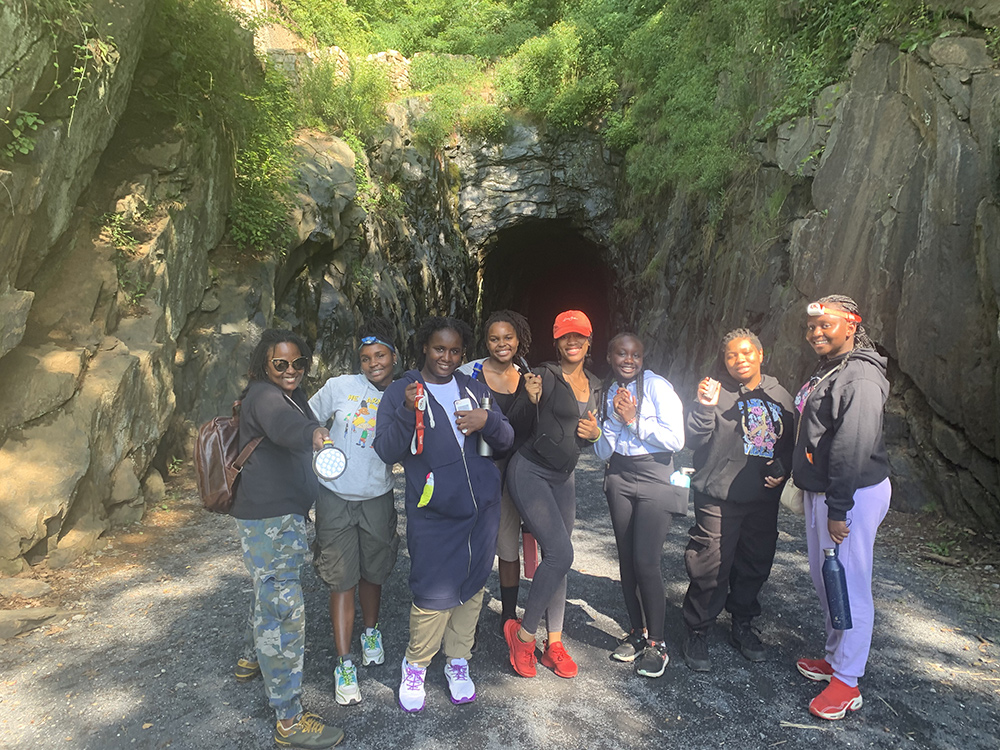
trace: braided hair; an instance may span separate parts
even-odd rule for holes
[[[519,313],[508,309],[492,312],[484,325],[483,332],[484,338],[488,337],[491,326],[496,323],[507,323],[513,328],[518,340],[518,347],[515,353],[515,357],[526,358],[532,341],[530,326],[526,318]]]
[[[601,388],[601,422],[605,422],[608,416],[607,396],[612,385],[617,382],[613,371],[606,376]],[[607,349],[609,359],[616,343],[626,338],[631,338],[638,342],[644,351],[644,344],[637,334],[627,331],[619,333],[610,340]],[[643,398],[644,376],[644,371],[641,366],[635,379],[637,400],[636,409],[636,418],[640,413]]]
[[[859,306],[851,297],[844,295],[838,295],[836,294],[823,297],[818,300],[820,303],[853,313],[861,317]],[[865,328],[861,323],[857,323],[854,338],[853,349],[876,349],[875,343],[869,336]]]
[[[433,334],[438,331],[448,329],[455,331],[461,337],[463,350],[468,350],[473,340],[473,332],[471,328],[466,322],[450,316],[446,317],[432,316],[424,321],[415,333],[415,343],[417,355],[417,369],[423,369],[426,359],[423,349]]]

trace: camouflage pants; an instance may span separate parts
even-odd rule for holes
[[[298,514],[257,520],[236,519],[245,565],[253,580],[254,597],[251,603],[244,646],[244,656],[259,662],[268,699],[279,720],[293,718],[303,711],[300,702],[305,644],[304,604],[300,576],[307,548],[305,522]]]

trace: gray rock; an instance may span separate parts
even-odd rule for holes
[[[66,619],[73,615],[71,611],[50,607],[43,607],[14,610],[0,610],[0,640],[6,640],[40,627],[48,623]]]
[[[15,597],[27,599],[41,598],[51,592],[52,586],[45,582],[40,580],[29,578],[0,578],[0,597]]]
[[[29,291],[11,290],[0,295],[0,339],[0,359],[20,343],[25,331],[28,316],[35,293]]]

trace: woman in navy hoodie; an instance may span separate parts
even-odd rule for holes
[[[883,412],[889,389],[886,373],[886,359],[877,353],[862,324],[858,306],[850,297],[834,294],[807,305],[806,339],[820,359],[810,379],[799,392],[794,402],[800,413],[800,426],[793,457],[793,482],[804,491],[807,541],[811,576],[826,617],[826,638],[824,659],[798,659],[797,668],[807,679],[831,683],[808,705],[811,714],[834,721],[863,705],[857,682],[864,674],[871,643],[874,615],[872,591],[873,551],[876,533],[890,506],[889,466],[883,439]],[[839,631],[832,628],[822,574],[823,550],[837,547],[844,568],[854,628]]]
[[[435,317],[426,321],[416,333],[416,343],[421,355],[421,370],[410,370],[386,389],[378,409],[374,449],[387,464],[399,463],[404,467],[408,549],[411,559],[410,586],[412,594],[409,643],[401,666],[400,707],[409,712],[420,711],[424,705],[426,668],[443,644],[447,661],[444,669],[453,703],[469,703],[477,697],[468,666],[487,579],[492,569],[498,531],[501,489],[500,472],[490,458],[477,455],[478,432],[496,452],[507,450],[513,442],[513,429],[500,411],[477,408],[482,398],[491,394],[487,386],[457,371],[473,335],[469,325],[456,319]]]

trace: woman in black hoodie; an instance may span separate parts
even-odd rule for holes
[[[757,596],[770,574],[776,547],[779,498],[791,460],[795,432],[792,397],[775,378],[761,373],[763,350],[757,335],[746,329],[736,329],[723,337],[721,355],[726,371],[719,382],[707,377],[699,385],[697,398],[686,424],[687,447],[693,448],[695,521],[684,557],[690,582],[682,608],[687,632],[683,653],[688,666],[695,671],[710,671],[707,630],[725,606],[732,616],[731,639],[746,658],[757,663],[765,658],[764,648],[750,622],[762,612]]]
[[[865,331],[857,304],[849,297],[834,294],[807,305],[806,339],[820,359],[814,371],[795,399],[801,422],[793,459],[794,483],[803,490],[810,572],[826,618],[825,658],[797,660],[798,671],[808,679],[831,683],[809,705],[811,714],[834,721],[863,705],[857,681],[864,673],[872,637],[874,614],[871,586],[875,535],[888,510],[891,495],[888,460],[883,440],[883,409],[889,392],[885,358],[878,354]],[[851,630],[836,630],[832,628],[822,574],[824,549],[839,548],[839,557],[844,568],[853,622]]]

